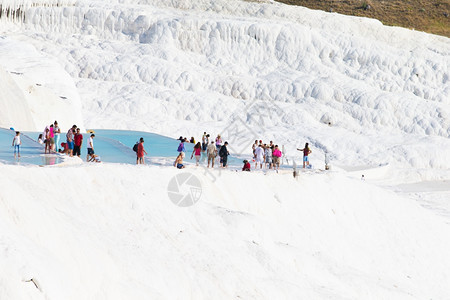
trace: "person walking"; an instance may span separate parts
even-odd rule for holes
[[[312,153],[313,152],[309,149],[309,145],[310,144],[306,143],[304,148],[302,149],[297,148],[298,151],[303,151],[303,168],[305,168],[305,163],[307,167],[308,165],[309,167],[309,159],[308,157],[310,153]]]
[[[225,142],[223,146],[220,148],[219,155],[221,159],[222,163],[222,167],[225,168],[227,167],[227,159],[229,155],[229,153],[227,149],[228,142]]]
[[[197,165],[198,167],[201,156],[202,147],[200,142],[198,142],[194,147],[193,151],[191,155],[191,159],[193,159],[194,154],[195,155],[196,163],[196,167]]]
[[[214,168],[214,164],[215,158],[217,155],[217,150],[215,144],[214,146],[214,141],[211,141],[207,148],[208,166],[207,165],[208,169],[210,165],[210,161],[212,163],[211,167]]]
[[[81,153],[81,149],[83,142],[83,136],[80,132],[80,128],[77,128],[74,137],[74,144],[73,155],[80,157]]]
[[[14,137],[12,143],[13,148],[14,146],[14,158],[19,157],[20,157],[20,147],[21,143],[20,132],[18,131],[16,131],[16,135]]]
[[[145,152],[145,155],[148,155],[144,148],[144,140],[142,136],[138,145],[137,157],[137,161],[136,164],[145,164],[144,155]]]
[[[61,131],[58,125],[58,122],[55,120],[53,128],[54,133],[55,151],[57,153],[59,152],[60,146],[60,135]]]
[[[95,158],[94,146],[94,142],[93,142],[95,135],[96,134],[91,134],[89,140],[88,139],[87,150],[87,156],[86,161],[88,162],[91,160],[89,159]]]

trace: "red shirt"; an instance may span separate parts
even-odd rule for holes
[[[250,171],[251,167],[250,163],[248,162],[247,161],[244,165],[243,169],[241,170],[244,171]]]
[[[81,146],[83,138],[82,134],[77,134],[79,133],[75,134],[74,139],[74,145],[77,146]]]
[[[144,148],[143,143],[140,143],[138,144],[137,157],[144,157]]]

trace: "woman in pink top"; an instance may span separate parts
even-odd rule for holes
[[[49,152],[54,152],[54,143],[55,145],[54,136],[54,126],[55,125],[51,124],[49,130],[50,143],[50,147]]]
[[[218,152],[219,151],[222,145],[222,140],[220,135],[218,135],[215,140],[216,144],[216,148]]]
[[[199,141],[194,147],[193,151],[191,155],[191,160],[195,154],[196,163],[197,167],[199,165],[200,157],[201,157],[201,153],[202,147],[201,149],[201,144]]]

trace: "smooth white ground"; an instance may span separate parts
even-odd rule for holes
[[[448,298],[450,229],[444,218],[439,217],[410,200],[339,172],[325,173],[303,173],[297,181],[289,174],[258,174],[215,171],[216,179],[201,169],[188,169],[202,182],[202,199],[191,208],[180,208],[171,203],[167,194],[168,180],[180,172],[168,167],[96,164],[91,166],[44,168],[1,165],[0,182],[1,273],[0,295],[2,299],[228,299],[232,298],[255,299],[443,299]],[[28,281],[35,278],[41,291]]]
[[[309,141],[313,151],[311,159],[316,168],[323,168],[324,151],[329,152],[333,173],[308,172],[295,182],[290,174],[269,175],[223,172],[212,178],[202,170],[188,169],[202,180],[203,194],[199,203],[185,210],[171,204],[166,192],[168,182],[178,171],[168,167],[138,167],[122,165],[68,166],[57,168],[38,168],[1,165],[0,180],[0,299],[125,299],[171,298],[340,299],[444,299],[450,297],[449,225],[450,135],[450,41],[446,38],[382,25],[377,21],[297,8],[270,2],[218,1],[43,1],[3,1],[0,29],[0,127],[39,131],[56,118],[65,130],[74,123],[82,127],[145,130],[175,137],[222,133],[234,154],[249,155],[252,141],[258,138],[285,146],[288,157],[300,161],[296,148]],[[4,8],[24,6],[25,20],[5,19]],[[29,281],[32,277],[38,282],[39,290]]]

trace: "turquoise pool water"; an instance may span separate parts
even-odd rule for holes
[[[144,146],[150,159],[155,158],[175,159],[178,154],[177,150],[179,143],[177,139],[151,133],[136,131],[112,130],[94,129],[95,134],[94,143],[94,149],[96,154],[100,156],[103,162],[136,164],[136,154],[132,149],[135,143],[142,137],[144,138]],[[24,132],[22,136],[21,159],[14,159],[12,141],[15,134],[13,130],[0,129],[0,161],[6,163],[24,164],[47,165],[56,164],[61,162],[63,156],[59,154],[51,155],[44,155],[44,146],[37,142],[40,132]],[[90,133],[85,133],[83,136],[83,143],[81,151],[81,159],[86,160],[87,152],[87,144],[89,139]],[[195,159],[190,159],[194,144],[185,143],[186,154],[185,163],[195,163]],[[242,166],[242,159],[237,158],[230,156],[228,161],[229,165]],[[201,163],[206,165],[206,155],[202,155]],[[61,135],[61,142],[65,142],[65,131]],[[217,158],[216,163],[219,163]]]
[[[136,131],[112,130],[106,130],[94,129],[95,135],[96,135],[95,139],[99,138],[103,138],[117,141],[132,151],[133,157],[136,155],[132,149],[134,145],[141,137],[144,138],[144,147],[150,157],[176,157],[178,154],[177,150],[179,143],[179,141],[175,139],[160,135],[146,132]],[[193,150],[193,144],[185,143],[186,153],[191,153]]]
[[[178,154],[177,149],[180,142],[176,139],[152,133],[137,131],[111,130],[106,130],[94,129],[95,135],[96,135],[95,139],[102,142],[111,141],[119,142],[120,146],[126,148],[127,156],[130,152],[132,156],[131,163],[135,163],[136,155],[132,149],[135,143],[142,137],[144,140],[144,147],[150,158],[171,158],[175,159]],[[104,161],[119,162],[125,162],[122,157],[110,157],[109,152],[113,149],[108,149],[104,143],[99,149],[95,145],[96,151]],[[186,155],[184,162],[195,163],[195,159],[189,159],[193,150],[194,144],[189,143],[185,143]],[[228,161],[230,165],[242,165],[242,160],[231,156]],[[202,155],[201,162],[205,163],[206,159],[206,155]],[[130,160],[125,161],[130,163]],[[114,146],[110,144],[109,146]]]
[[[14,158],[14,147],[12,147],[12,141],[15,135],[15,131],[0,128],[0,162],[9,164],[30,165],[51,165],[60,163],[62,160],[60,155],[44,155],[44,147],[24,134],[21,135],[21,140],[22,144],[20,148],[20,157]]]

